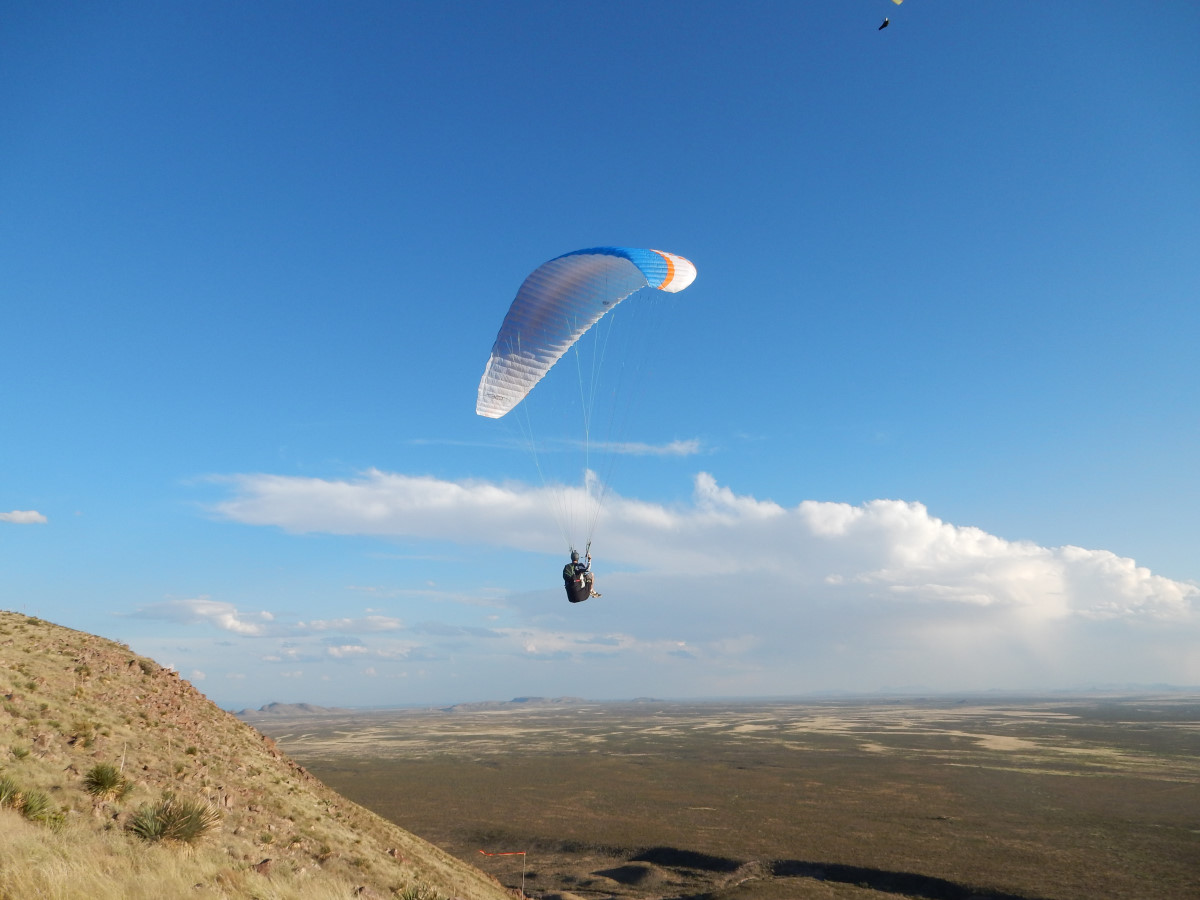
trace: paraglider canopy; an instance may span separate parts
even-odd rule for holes
[[[479,384],[476,412],[483,417],[500,418],[516,406],[579,338],[609,310],[636,291],[647,286],[673,293],[686,289],[696,278],[696,267],[685,258],[658,250],[617,247],[600,247],[571,252],[543,264],[526,278],[506,315]]]

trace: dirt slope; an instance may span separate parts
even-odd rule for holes
[[[357,897],[486,900],[512,898],[495,880],[333,792],[280,752],[271,740],[220,708],[175,673],[117,643],[15,613],[0,611],[0,787],[7,783],[10,797],[0,790],[0,897],[125,898],[160,896],[288,898]],[[148,843],[128,830],[132,817],[166,795],[215,808],[218,822],[194,844]],[[86,789],[87,775],[103,762],[117,768],[131,787],[122,797],[101,798]]]

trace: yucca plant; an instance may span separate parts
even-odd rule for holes
[[[417,882],[406,887],[397,894],[399,900],[444,900],[443,896],[429,886],[419,882]]]
[[[20,798],[19,788],[13,778],[6,774],[0,776],[0,807],[16,807]]]
[[[64,827],[66,819],[66,815],[64,811],[51,801],[48,795],[41,791],[28,791],[20,794],[20,807],[22,815],[30,821],[47,826],[56,831]]]
[[[130,831],[148,842],[173,842],[196,844],[220,822],[220,813],[206,801],[181,799],[166,795],[158,803],[144,805],[131,816],[127,826]]]
[[[44,822],[52,819],[56,810],[48,795],[41,791],[25,791],[21,796],[21,812],[24,817],[32,821],[40,821]]]
[[[125,796],[130,789],[130,785],[117,768],[109,763],[99,763],[90,769],[85,776],[84,785],[86,790],[99,799],[104,800],[118,799]]]

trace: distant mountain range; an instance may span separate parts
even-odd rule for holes
[[[291,704],[285,703],[273,702],[263,706],[256,710],[244,709],[235,714],[240,718],[247,718],[264,715],[294,717],[310,715],[314,716],[325,715],[352,714],[352,710],[334,707],[324,707],[306,703]]]
[[[588,704],[594,702],[576,697],[565,696],[556,698],[534,697],[517,697],[507,701],[486,701],[462,703],[440,708],[448,712],[469,712],[495,710],[504,710],[520,708],[548,708],[574,706]]]

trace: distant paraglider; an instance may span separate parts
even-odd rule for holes
[[[890,20],[887,16],[883,20],[882,24],[879,25],[877,30],[881,31],[889,26]],[[900,5],[904,0],[891,0],[896,5]]]

